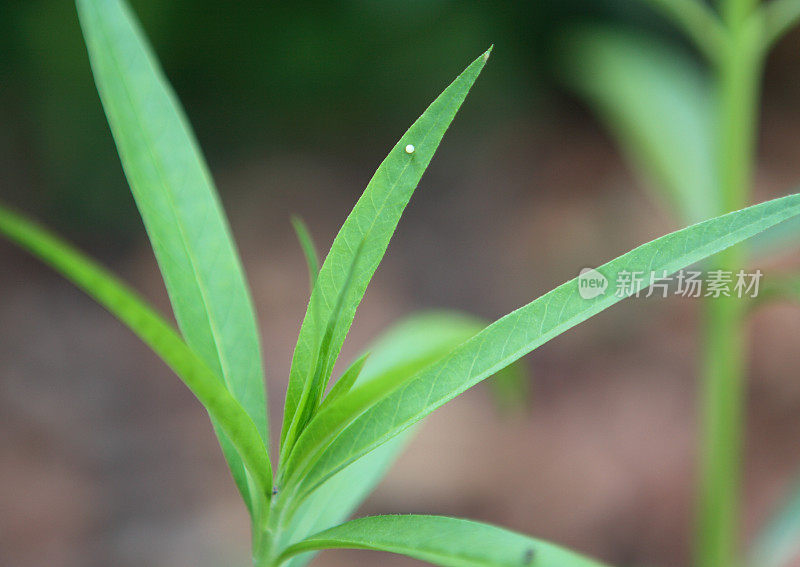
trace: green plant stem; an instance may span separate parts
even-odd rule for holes
[[[704,314],[704,351],[702,361],[702,410],[699,490],[695,550],[696,567],[735,567],[738,563],[741,456],[743,443],[746,359],[742,324],[746,306],[743,300],[733,296],[706,300]],[[754,0],[729,0],[721,6],[727,34],[725,48],[716,64],[719,107],[718,146],[719,204],[721,213],[745,207],[749,201],[754,156],[759,88],[762,60],[760,19],[751,16],[755,6]],[[734,247],[719,255],[711,269],[735,273],[744,266],[745,254],[741,248]]]
[[[696,46],[706,57],[710,61],[716,61],[724,48],[724,30],[718,17],[705,3],[699,0],[645,0],[664,15],[673,20],[678,27],[694,42]]]
[[[274,543],[270,530],[272,517],[272,502],[270,502],[270,508],[262,517],[260,522],[253,522],[252,527],[252,544],[251,548],[252,554],[252,562],[254,567],[267,567],[271,565],[271,560]],[[275,500],[274,494],[272,500]]]
[[[260,526],[253,526],[253,567],[274,567],[280,564],[277,558],[283,550],[282,539],[284,528],[287,523],[287,507],[289,494],[281,491],[273,494],[269,504],[269,509]]]

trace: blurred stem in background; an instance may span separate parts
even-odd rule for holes
[[[742,300],[732,295],[705,301],[704,348],[701,363],[701,426],[699,486],[695,549],[695,564],[700,567],[736,566],[739,561],[741,472],[746,390],[746,345],[743,326],[745,312]],[[722,0],[720,7],[725,34],[719,50],[711,60],[718,95],[717,154],[719,213],[740,209],[748,205],[751,193],[762,57],[760,19],[753,16],[758,0]],[[739,246],[720,253],[711,269],[734,273],[743,268],[747,253]]]
[[[716,6],[702,0],[635,0],[648,5],[668,18],[689,38],[706,61],[704,66],[674,41],[611,26],[587,25],[577,26],[564,36],[565,81],[591,104],[610,129],[637,170],[645,174],[656,195],[681,223],[690,224],[747,206],[751,202],[762,72],[765,57],[772,45],[800,19],[800,0],[719,0]],[[745,415],[747,361],[744,331],[745,303],[739,297],[722,297],[705,300],[702,309],[702,348],[700,358],[700,432],[694,558],[695,567],[738,567],[740,560],[740,503],[742,452]],[[788,226],[785,240],[765,241],[750,249],[732,248],[717,256],[707,270],[735,276],[751,258],[797,243],[798,225]],[[773,548],[790,549],[800,533],[800,517],[791,510],[767,523],[755,546],[759,558]],[[769,552],[770,562],[751,561],[752,567],[783,566],[787,551]],[[794,274],[769,293],[792,295]],[[776,547],[762,542],[787,542]]]

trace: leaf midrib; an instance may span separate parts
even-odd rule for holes
[[[98,26],[104,43],[108,49],[109,56],[119,76],[123,91],[131,104],[132,113],[146,143],[147,151],[153,161],[156,172],[162,187],[165,189],[164,193],[180,237],[182,246],[188,258],[194,279],[203,303],[205,316],[210,328],[213,342],[219,364],[222,379],[231,392],[235,392],[230,376],[230,369],[226,356],[220,345],[219,331],[209,308],[208,293],[196,267],[197,261],[190,247],[180,217],[177,213],[173,197],[160,160],[156,158],[152,148],[153,142],[149,129],[145,127],[137,107],[134,103],[134,97],[125,73],[121,72],[122,68],[117,59],[115,51],[109,38],[105,25]],[[157,76],[162,75],[154,65],[149,54],[145,48],[143,51],[145,60]],[[169,94],[169,88],[163,84],[163,77],[159,76],[159,86]],[[207,173],[201,168],[201,173],[207,180]],[[181,128],[185,129],[185,125],[181,123]]]
[[[378,219],[387,206],[397,188],[401,179],[410,165],[413,155],[408,159],[392,185],[389,189],[387,194],[380,206],[376,208],[376,214],[366,230],[363,231],[362,241],[364,241],[376,224]],[[421,146],[427,140],[431,133],[438,125],[442,116],[438,114],[433,125],[418,144]],[[324,295],[325,305],[326,309],[330,309],[331,305],[326,295]],[[345,240],[345,242],[350,252],[354,252],[351,244]],[[401,136],[401,140],[396,143],[392,150],[400,145],[404,139]],[[374,195],[370,194],[371,201],[375,206],[375,200]],[[412,192],[416,189],[416,185]]]
[[[396,179],[392,184],[387,193],[380,206],[376,206],[376,213],[367,228],[363,233],[361,240],[363,242],[370,233],[376,224],[382,213],[386,208],[404,175],[412,162],[413,156],[412,154],[407,160],[399,174],[398,174]],[[436,117],[432,126],[427,131],[418,144],[420,146],[426,142],[430,135],[437,127],[441,119],[441,113],[436,116]],[[307,389],[310,393],[310,386],[307,388],[304,387],[301,391],[291,424],[293,424],[297,415],[300,411],[300,404],[303,400],[303,396]],[[302,432],[295,434],[295,439],[292,443],[292,448],[285,458],[288,460],[291,456],[292,451]],[[331,306],[326,294],[322,293],[326,310],[330,311]],[[404,140],[405,133],[398,142],[393,146],[392,150],[400,146]],[[345,242],[350,252],[354,251],[352,246],[345,238]],[[375,199],[374,195],[370,193],[370,198],[372,202],[373,206],[375,206]],[[309,368],[309,372],[313,374],[313,364]],[[304,383],[310,383],[310,374]],[[418,182],[412,190],[412,194],[418,185]],[[321,314],[317,314],[315,318],[319,318]],[[384,164],[382,163],[379,168]],[[391,234],[389,240],[391,240]],[[338,321],[337,323],[337,329],[338,327]],[[431,157],[432,160],[433,153]],[[384,159],[388,159],[388,157]],[[387,246],[388,248],[388,241]],[[324,269],[324,262],[323,267]]]

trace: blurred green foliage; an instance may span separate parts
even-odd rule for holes
[[[220,160],[243,159],[266,152],[339,148],[345,158],[351,158],[346,149],[352,143],[373,163],[397,134],[441,87],[442,69],[451,69],[454,76],[463,61],[508,32],[518,19],[478,3],[460,6],[447,2],[394,2],[292,3],[180,1],[165,3],[148,0],[132,2],[186,108],[213,165]],[[31,208],[76,231],[112,232],[121,237],[135,227],[136,218],[93,85],[72,2],[4,2],[0,23],[2,87],[0,94],[0,147],[4,148],[8,186],[2,188],[2,197]],[[515,53],[507,49],[503,60],[516,71],[531,69],[524,48]],[[516,85],[515,92],[525,92],[525,85]],[[516,75],[504,69],[506,78]]]
[[[316,152],[369,169],[380,160],[400,132],[443,87],[441,76],[458,72],[462,62],[493,43],[497,46],[493,63],[473,103],[482,113],[465,112],[460,129],[486,132],[485,122],[513,120],[542,108],[548,90],[551,43],[566,20],[625,20],[638,25],[660,26],[659,19],[629,0],[542,0],[535,2],[412,0],[277,3],[246,0],[237,2],[132,0],[133,5],[206,150],[212,169],[281,153]],[[79,238],[96,241],[99,232],[119,244],[138,231],[138,222],[94,88],[73,4],[63,0],[24,1],[0,0],[0,151],[4,175],[0,197],[32,211]]]

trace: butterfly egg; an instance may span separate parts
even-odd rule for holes
[[[413,154],[415,150],[415,146],[411,144],[408,144],[405,148],[405,152],[408,154]]]

